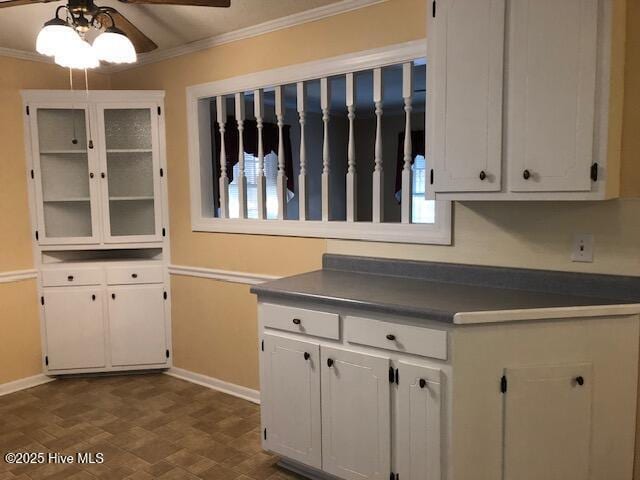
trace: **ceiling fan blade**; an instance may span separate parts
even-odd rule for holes
[[[57,0],[8,0],[4,1],[0,1],[0,8],[5,8],[15,6],[19,6],[33,4],[44,3],[48,3],[54,1],[59,1]]]
[[[102,10],[107,12],[112,18],[116,27],[124,32],[133,44],[137,53],[146,53],[158,48],[156,44],[120,13],[116,10],[110,7],[101,7]]]
[[[231,6],[231,0],[118,0],[124,3],[141,4],[166,5],[181,5],[192,6],[215,7],[221,7],[226,8]]]

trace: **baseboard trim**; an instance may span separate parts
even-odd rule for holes
[[[17,392],[23,390],[35,387],[56,380],[55,378],[49,377],[43,374],[40,374],[29,377],[2,384],[0,384],[0,396],[2,396]]]
[[[253,403],[260,404],[260,391],[234,384],[218,379],[172,366],[165,374],[218,391],[249,401]]]
[[[286,458],[281,458],[276,465],[281,468],[299,475],[311,480],[340,480],[336,477],[316,469],[306,466],[302,464]]]

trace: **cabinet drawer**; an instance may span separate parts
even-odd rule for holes
[[[339,324],[339,315],[332,313],[268,304],[261,304],[261,316],[264,326],[272,328],[321,337],[333,339],[340,339]]]
[[[142,266],[111,267],[107,269],[107,282],[109,285],[130,284],[136,284],[161,283],[164,281],[163,274],[163,268],[161,265],[147,266]]]
[[[59,286],[86,285],[100,285],[103,281],[103,273],[101,269],[91,268],[77,268],[57,269],[43,269],[42,274],[42,281],[44,287]]]
[[[433,329],[374,320],[350,316],[345,319],[345,336],[348,342],[365,345],[445,360],[447,359],[447,332]]]

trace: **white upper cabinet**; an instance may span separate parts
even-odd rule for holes
[[[513,191],[590,191],[592,182],[590,174],[593,157],[597,46],[597,0],[510,0],[509,64],[507,85],[508,95],[507,122],[508,126],[507,157],[510,162],[509,179]]]
[[[164,144],[161,114],[161,96],[154,92],[140,92],[135,96],[114,92],[90,91],[90,101],[80,101],[77,92],[25,91],[24,95],[30,138],[31,168],[30,177],[34,180],[36,237],[40,245],[114,244],[152,242],[162,242],[163,232],[162,201],[164,172],[162,150]]]
[[[428,103],[430,140],[427,144],[429,158],[433,160],[435,190],[439,192],[472,191],[500,191],[501,175],[502,145],[503,77],[505,0],[438,0],[429,15],[428,62]]]
[[[428,104],[429,124],[427,142],[433,182],[429,196],[444,200],[595,200],[609,198],[617,194],[617,179],[607,179],[607,165],[609,74],[611,67],[611,0],[439,0],[429,12],[428,37]]]

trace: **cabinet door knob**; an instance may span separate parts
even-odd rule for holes
[[[529,180],[531,176],[531,172],[529,170],[525,169],[523,172],[523,177],[525,180]]]
[[[387,334],[386,337],[388,340],[392,341],[396,340],[396,336],[392,334]]]
[[[484,170],[480,172],[479,177],[481,181],[484,181],[487,177],[486,173]]]
[[[334,360],[330,358],[328,359],[327,360],[327,365],[328,367],[332,367],[334,364]]]
[[[103,180],[106,176],[107,175],[103,172],[101,172],[101,178],[103,178]]]
[[[92,180],[94,178],[94,174],[92,171],[89,175]]]
[[[308,352],[304,352],[304,358],[305,360],[309,360],[310,358],[310,354]]]
[[[135,279],[136,278],[138,277],[137,273],[132,273],[131,277]]]
[[[96,296],[94,293],[92,296],[92,301],[95,301],[96,297]]]
[[[74,280],[74,276],[73,275],[69,275],[67,278],[67,280],[71,282],[72,281]]]
[[[577,376],[575,380],[577,385],[581,386],[584,385],[584,378],[581,376]]]
[[[111,294],[112,299],[114,299],[115,301],[116,295],[115,293],[114,293]]]
[[[420,379],[419,381],[419,385],[421,389],[424,389],[426,387],[426,383],[427,383],[424,379]]]
[[[293,324],[298,325],[302,324],[301,323],[301,320],[299,318],[295,318],[291,321],[293,321]]]

